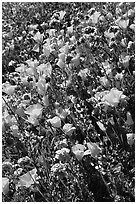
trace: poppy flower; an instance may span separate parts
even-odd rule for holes
[[[51,52],[51,48],[49,44],[47,43],[46,42],[43,46],[43,52],[44,56],[49,57],[49,56]]]
[[[19,181],[17,185],[16,184],[16,188],[21,187],[19,186],[24,186],[28,188],[33,184],[36,182],[37,172],[36,168],[19,177]]]
[[[42,34],[38,31],[34,36],[33,38],[38,44],[42,42],[43,40],[44,35]]]
[[[53,117],[52,119],[48,119],[47,122],[50,122],[52,126],[56,128],[60,128],[61,126],[61,119],[57,116]]]
[[[120,101],[120,97],[122,96],[123,92],[118,90],[119,89],[113,88],[109,91],[110,92],[103,97],[103,101],[104,101],[108,102],[110,106],[115,106],[116,107]]]
[[[25,112],[24,110],[25,113],[31,117],[36,118],[40,117],[40,116],[42,113],[43,106],[41,104],[37,103],[38,104],[30,105],[26,110]]]
[[[135,32],[135,24],[132,24],[128,27]]]
[[[52,73],[52,67],[50,63],[49,62],[45,64],[44,63],[39,65],[40,66],[37,66],[36,70],[37,68],[37,71],[42,78],[42,76],[46,76],[50,77]]]
[[[119,26],[121,29],[126,30],[129,24],[129,19],[122,19],[120,16],[115,22],[115,24]]]
[[[41,95],[45,95],[47,91],[49,85],[50,84],[46,83],[46,81],[44,77],[40,77],[37,83],[37,92]]]
[[[97,24],[99,19],[100,14],[101,16],[100,12],[95,11],[90,17],[90,21],[94,24]]]
[[[84,154],[85,146],[81,144],[77,144],[72,147],[72,152],[73,152],[75,156],[79,161],[82,160],[83,156],[84,158]]]
[[[49,100],[47,95],[45,96],[43,96],[42,101],[44,103],[45,107],[48,107],[49,105]]]
[[[61,68],[65,68],[65,64],[62,60],[61,58],[60,58],[57,63],[57,65]]]
[[[65,53],[61,53],[58,55],[59,59],[61,59],[62,62],[65,62]]]
[[[17,125],[12,125],[10,128],[14,137],[18,137],[18,133],[19,129]]]
[[[12,95],[14,93],[17,86],[18,85],[14,85],[14,86],[9,83],[10,82],[6,82],[2,84],[2,92],[7,93],[5,94]]]
[[[126,124],[129,125],[129,126],[134,124],[132,117],[130,112],[127,112],[126,116],[127,114],[127,119]]]
[[[133,133],[128,133],[127,136],[127,141],[130,146],[132,146],[134,144],[135,140],[135,134]]]
[[[7,177],[3,177],[2,180],[2,192],[4,195],[8,194],[9,190],[9,179]]]
[[[64,130],[65,134],[71,136],[74,131],[75,130],[76,130],[75,126],[74,128],[72,124],[66,123],[63,127],[63,132]]]

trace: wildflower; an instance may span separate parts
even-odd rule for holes
[[[65,134],[71,136],[74,131],[75,130],[76,130],[75,126],[74,128],[72,124],[66,123],[63,127],[63,132],[64,130]]]
[[[44,35],[42,34],[38,31],[34,36],[33,38],[37,43],[41,43],[43,40]]]
[[[132,24],[128,27],[135,32],[135,24]]]
[[[129,125],[129,126],[134,124],[132,117],[130,112],[127,112],[127,119],[126,124]]]
[[[53,117],[52,119],[48,119],[47,122],[50,122],[52,126],[56,128],[60,128],[61,126],[61,119],[57,116]]]
[[[65,67],[65,63],[63,62],[61,58],[60,58],[57,63],[57,64],[60,68],[64,68]]]
[[[50,77],[52,72],[52,67],[50,63],[49,62],[45,64],[44,63],[39,65],[40,66],[37,66],[36,70],[37,68],[37,71],[42,78],[42,76],[46,77],[46,76]]]
[[[118,90],[119,89],[113,88],[109,91],[110,92],[103,97],[103,101],[105,101],[109,103],[109,105],[114,106],[116,107],[118,104],[120,100],[120,96],[121,97],[123,92]]]
[[[87,143],[87,146],[90,151],[91,156],[94,158],[95,158],[100,154],[101,148],[99,148],[99,146],[95,143],[89,142],[91,143]]]
[[[55,158],[60,160],[61,161],[65,161],[69,160],[70,156],[69,154],[70,150],[67,148],[62,148],[61,150],[57,150],[56,153]]]
[[[48,82],[47,84],[45,78],[41,77],[40,77],[37,83],[37,92],[41,95],[45,95],[49,86]]]
[[[127,28],[129,24],[129,19],[122,19],[120,16],[115,22],[115,24],[119,26],[120,28],[124,30],[127,29]]]
[[[36,168],[30,171],[25,174],[23,174],[23,175],[19,177],[19,181],[17,185],[16,184],[16,188],[21,187],[19,186],[24,186],[28,188],[33,184],[36,182],[37,174],[37,169]]]
[[[10,128],[12,131],[13,136],[17,137],[18,135],[18,131],[19,129],[17,125],[12,125]]]
[[[65,53],[61,53],[58,55],[59,59],[61,59],[62,62],[65,62]]]
[[[8,194],[9,190],[9,179],[7,177],[3,177],[2,180],[2,191],[4,195]]]
[[[48,107],[49,105],[49,100],[47,95],[45,96],[43,96],[42,101],[44,103],[45,107]]]
[[[130,146],[132,146],[134,144],[135,138],[135,134],[133,133],[128,133],[127,136],[127,141]]]
[[[72,151],[76,157],[79,161],[82,160],[82,159],[84,155],[85,146],[81,144],[77,144],[72,147]]]
[[[12,95],[15,91],[15,87],[16,89],[17,85],[14,85],[14,86],[9,83],[10,82],[4,82],[6,83],[2,84],[2,92],[7,93],[5,94]]]
[[[30,105],[26,110],[25,112],[24,110],[25,113],[31,117],[36,118],[40,117],[42,113],[43,106],[41,104],[37,103],[38,104]]]

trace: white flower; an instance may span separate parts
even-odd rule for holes
[[[82,159],[84,155],[85,146],[81,144],[77,144],[72,147],[72,151],[76,157],[79,161],[82,160]]]
[[[14,86],[9,83],[10,82],[4,82],[6,83],[2,84],[2,91],[7,94],[10,95],[12,95],[14,92],[16,87],[18,86],[14,85]]]
[[[134,124],[132,117],[130,112],[127,112],[127,121],[126,122],[128,126],[129,124],[129,126]]]
[[[134,144],[135,138],[135,134],[133,133],[128,133],[127,136],[127,141],[130,146],[132,146]]]
[[[53,117],[52,119],[48,119],[47,122],[50,122],[52,126],[56,128],[60,128],[61,126],[61,119],[57,116]]]
[[[74,128],[72,124],[66,123],[63,127],[63,132],[64,130],[65,134],[70,136],[70,134],[71,136],[74,131],[75,130],[76,130],[75,126]]]
[[[119,89],[113,88],[109,91],[110,92],[103,97],[103,101],[104,101],[108,102],[111,106],[115,106],[116,107],[120,101],[120,97],[122,96],[123,92],[118,90]]]
[[[19,177],[19,181],[17,185],[16,184],[16,188],[21,187],[19,186],[24,186],[28,188],[33,184],[36,182],[37,173],[37,169],[36,168]]]
[[[60,68],[64,68],[65,66],[65,64],[61,58],[60,57],[57,63],[57,64]]]
[[[31,105],[25,110],[27,111],[24,111],[26,114],[33,118],[37,118],[41,116],[43,107],[41,104],[37,103],[38,104]]]
[[[43,96],[42,101],[44,103],[45,107],[48,107],[49,105],[49,100],[47,95],[45,96]]]

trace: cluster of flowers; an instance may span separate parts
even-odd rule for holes
[[[17,63],[15,59],[9,61],[8,67],[15,67],[15,71],[9,74],[9,79],[2,83],[3,100],[2,109],[2,124],[3,136],[10,132],[15,139],[19,139],[23,144],[27,137],[28,143],[31,137],[35,134],[37,138],[44,139],[49,136],[41,136],[41,128],[48,132],[52,133],[51,147],[43,147],[51,149],[53,141],[53,146],[57,144],[57,148],[53,155],[51,155],[52,163],[50,167],[51,175],[59,175],[62,171],[65,178],[67,166],[76,158],[78,162],[82,161],[84,157],[89,157],[97,162],[99,157],[99,159],[103,158],[104,151],[101,139],[96,142],[92,137],[95,130],[93,126],[91,138],[86,133],[82,143],[76,137],[79,126],[89,128],[89,120],[85,104],[87,103],[94,106],[90,114],[96,118],[96,124],[107,138],[107,128],[108,120],[114,128],[115,124],[112,112],[118,115],[118,111],[124,111],[126,115],[122,118],[125,123],[127,145],[132,149],[135,137],[134,128],[134,121],[131,110],[127,108],[130,98],[125,90],[126,84],[125,79],[128,73],[133,80],[135,71],[130,69],[130,65],[131,61],[134,57],[134,37],[127,38],[126,32],[131,32],[133,35],[135,31],[135,10],[133,3],[117,3],[114,15],[110,12],[105,4],[102,11],[95,8],[91,8],[85,11],[79,11],[75,12],[69,17],[68,16],[68,10],[55,11],[46,24],[46,22],[28,24],[27,29],[22,31],[21,36],[14,37],[12,28],[9,33],[3,32],[3,36],[4,42],[9,41],[3,49],[3,55],[7,57],[7,53],[14,54],[16,43],[24,44],[31,40],[32,44],[30,50],[35,55],[29,56],[21,63]],[[40,178],[38,174],[37,169],[32,167],[30,171],[23,173],[22,163],[32,159],[28,157],[22,157],[17,161],[18,165],[5,161],[3,163],[3,169],[9,168],[8,172],[14,170],[14,179],[19,178],[16,182],[16,190],[21,186],[31,187],[33,184],[37,185]],[[6,195],[9,191],[9,178],[5,175],[2,180],[3,184],[3,193]],[[44,155],[39,155],[39,162],[44,164]],[[35,133],[27,129],[27,126],[35,129]],[[80,117],[85,117],[84,125],[82,124]],[[84,114],[81,115],[82,109],[82,103],[84,103]],[[83,92],[89,97],[81,98]],[[40,21],[40,16],[37,14],[36,18],[38,22]],[[64,21],[70,17],[68,24]],[[106,29],[101,31],[102,26]],[[117,50],[117,43],[120,50]],[[69,93],[69,89],[74,91]],[[101,136],[97,132],[95,135]],[[94,113],[98,110],[99,114]],[[58,69],[60,73],[57,73]],[[80,80],[80,83],[76,84]]]

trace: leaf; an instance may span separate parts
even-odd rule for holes
[[[4,195],[8,194],[9,190],[9,179],[7,177],[3,177],[2,180],[2,191]]]
[[[98,156],[100,154],[101,150],[97,144],[95,143],[89,142],[91,143],[87,143],[87,146],[90,151],[92,157],[94,158]]]
[[[99,121],[97,123],[99,127],[102,131],[106,131],[106,129],[103,124]]]
[[[39,46],[39,44],[36,44],[33,48],[34,53],[35,52],[39,52],[40,51]]]

